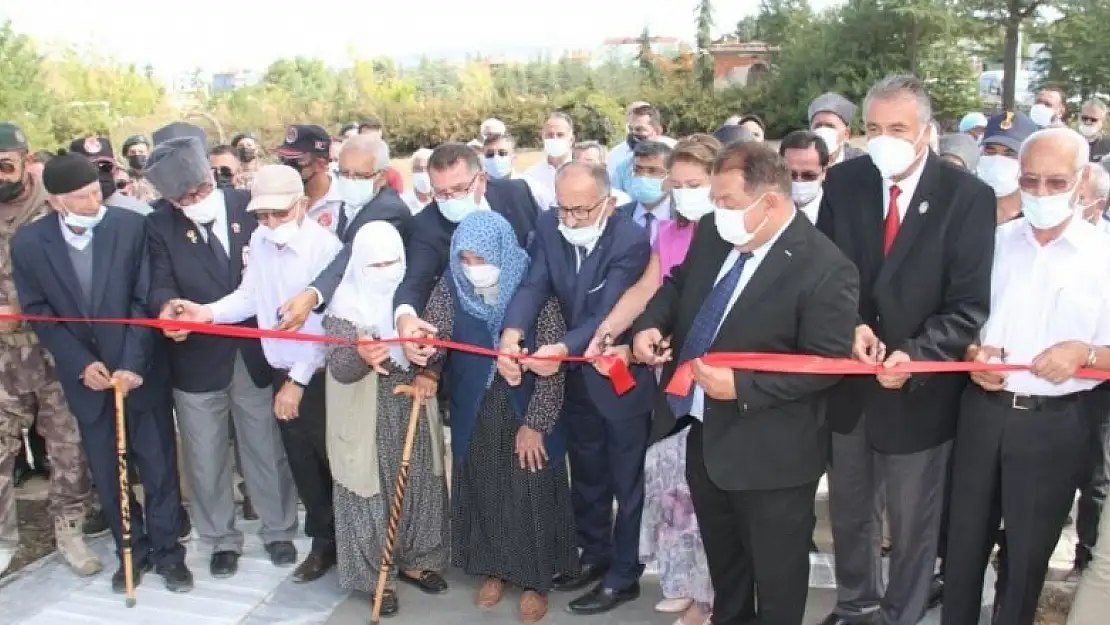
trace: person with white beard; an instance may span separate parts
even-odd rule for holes
[[[1022,142],[1037,130],[1036,124],[1027,116],[1021,113],[1004,112],[989,118],[982,142],[982,153],[976,171],[977,176],[994,190],[997,200],[997,223],[1002,224],[1020,218],[1022,209],[1018,180],[1019,169],[1018,154]]]

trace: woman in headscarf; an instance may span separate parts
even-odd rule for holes
[[[453,459],[452,478],[452,562],[469,574],[487,577],[475,600],[479,607],[488,608],[500,602],[508,584],[523,589],[518,612],[523,622],[538,622],[547,612],[547,598],[554,576],[578,571],[574,524],[565,458],[565,431],[559,420],[563,399],[563,374],[542,378],[527,373],[519,387],[510,387],[497,371],[495,358],[452,351],[444,379],[450,399]],[[426,320],[438,329],[440,337],[493,349],[501,334],[504,311],[526,273],[529,262],[508,221],[493,211],[480,211],[465,217],[451,239],[449,268],[431,295],[425,314]],[[538,345],[558,342],[567,330],[557,303],[550,299],[543,308],[530,335]]]
[[[675,625],[703,625],[708,623],[713,596],[707,561],[685,473],[688,422],[681,422],[669,436],[654,443],[647,451],[644,472],[644,500],[640,544],[641,561],[646,564],[654,561],[659,569],[663,598],[656,606],[658,612],[682,614]],[[638,283],[628,290],[603,322],[586,356],[601,353],[600,343],[605,335],[616,337],[625,332],[672,270],[684,261],[699,219],[714,209],[710,196],[710,173],[721,144],[710,135],[693,135],[680,141],[669,156],[666,184],[673,194],[677,218],[660,224],[648,266]]]
[[[399,468],[411,409],[410,396],[393,394],[396,385],[413,385],[434,397],[434,373],[419,372],[407,362],[400,347],[349,343],[329,346],[327,361],[327,446],[334,482],[334,504],[339,575],[343,588],[371,593],[376,585],[396,477]],[[448,588],[440,573],[448,566],[449,535],[442,427],[433,401],[428,402],[415,439],[401,520],[397,533],[391,579],[382,600],[382,615],[397,614],[399,605],[393,582],[397,577],[428,592],[443,592]],[[323,319],[327,335],[347,339],[395,337],[392,308],[393,294],[405,274],[405,254],[401,236],[389,222],[373,221],[362,227],[354,238],[350,263]]]

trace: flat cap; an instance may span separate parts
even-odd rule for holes
[[[152,136],[154,147],[171,139],[186,137],[196,137],[206,146],[208,140],[206,132],[202,129],[194,125],[184,122],[173,122],[155,131]]]
[[[808,108],[808,117],[811,124],[817,113],[826,112],[830,112],[836,115],[842,119],[846,125],[851,125],[858,110],[857,106],[842,95],[832,92],[828,92],[814,99],[810,104]]]
[[[980,148],[975,138],[968,134],[960,132],[942,135],[939,140],[938,155],[943,156],[952,156],[960,160],[968,171],[972,172],[976,171],[980,154]]]

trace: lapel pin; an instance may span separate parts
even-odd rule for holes
[[[198,239],[197,238],[197,233],[193,230],[189,230],[186,232],[186,236],[190,241],[191,243],[196,244]]]
[[[923,215],[926,214],[929,209],[929,205],[928,201],[922,201],[918,208],[918,212]]]
[[[792,252],[789,250],[784,250],[785,255],[789,258],[793,257],[792,256]]]
[[[249,246],[244,246],[241,251],[241,256],[242,264],[245,268],[248,262],[249,256]]]
[[[241,228],[239,224],[240,223],[234,222],[231,225],[231,230],[233,234],[238,234],[241,232]]]

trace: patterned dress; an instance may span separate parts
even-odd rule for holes
[[[396,477],[400,465],[411,407],[408,395],[393,395],[394,385],[412,384],[415,370],[404,371],[389,361],[386,365],[391,375],[378,378],[376,435],[380,491],[378,495],[368,498],[357,495],[338,482],[334,483],[334,504],[339,576],[342,588],[372,593],[376,584]],[[434,473],[433,455],[435,448],[428,419],[421,417],[414,445],[401,519],[397,534],[394,555],[395,567],[390,571],[391,585],[398,570],[424,570],[440,572],[447,567],[449,556],[449,521],[446,513],[447,491],[445,478]],[[366,375],[375,375],[359,355],[354,345],[333,345],[328,348],[327,367],[337,381],[360,380]],[[327,315],[323,323],[328,336],[356,339],[361,333],[350,321]]]
[[[509,387],[500,375],[496,375],[483,399],[465,458],[453,465],[452,486],[452,563],[471,575],[495,577],[522,588],[544,593],[550,590],[554,576],[578,571],[578,560],[567,467],[564,458],[551,458],[541,471],[534,473],[520,468],[515,451],[515,439],[520,426],[510,402]],[[564,391],[563,373],[538,379],[524,421],[530,427],[544,434],[550,432],[560,414]],[[454,304],[446,282],[441,281],[431,296],[425,315],[428,321],[440,330],[442,336],[451,336]],[[538,344],[554,344],[565,335],[565,323],[555,303],[551,300],[542,310],[537,321],[536,334]]]

